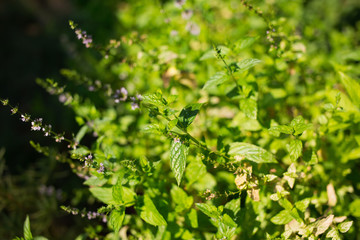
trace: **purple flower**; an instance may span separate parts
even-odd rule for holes
[[[185,4],[186,0],[175,0],[174,4],[175,4],[176,7],[180,8]]]
[[[191,18],[193,14],[193,10],[189,9],[187,9],[183,11],[182,14],[182,18],[187,20]]]
[[[28,122],[30,119],[30,115],[26,114],[22,114],[21,117],[21,121],[26,122]]]
[[[42,118],[37,118],[39,119],[35,119],[34,121],[31,122],[32,127],[31,125],[31,130],[38,131],[40,131],[42,127]]]
[[[103,163],[100,163],[100,168],[96,171],[99,173],[104,173],[105,168],[104,167]]]
[[[54,137],[56,142],[62,142],[60,141],[64,140],[64,134],[58,134]]]
[[[50,125],[45,125],[42,129],[44,132],[45,136],[50,136],[51,132],[51,130],[52,126]]]
[[[192,22],[188,22],[185,28],[186,28],[186,30],[190,32],[192,35],[196,35],[195,36],[200,34],[200,29],[199,25],[195,24],[197,23]]]
[[[132,102],[131,105],[132,110],[134,110],[138,108],[139,108],[139,104],[135,102]]]

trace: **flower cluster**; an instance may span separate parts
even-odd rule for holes
[[[80,210],[76,208],[67,207],[63,206],[61,206],[62,209],[67,212],[73,215],[79,215],[79,213],[82,218],[86,217],[90,220],[98,218],[101,218],[104,223],[108,222],[105,214],[93,211],[87,211],[86,209]]]
[[[92,36],[88,35],[87,32],[82,30],[78,28],[76,28],[76,23],[75,25],[73,21],[69,21],[69,22],[71,29],[75,30],[75,34],[77,35],[77,38],[82,40],[82,43],[87,47],[85,48],[90,48],[92,45],[93,39],[92,41]]]
[[[42,118],[38,118],[33,121],[31,123],[32,127],[31,125],[31,130],[36,131],[40,131],[42,128]]]
[[[61,189],[56,189],[54,188],[56,187],[52,186],[41,185],[38,189],[39,193],[42,195],[50,197],[51,196],[55,196],[56,198],[56,199],[60,200],[62,199],[62,195],[63,193]]]
[[[117,89],[115,92],[114,96],[113,96],[115,100],[114,99],[115,103],[119,103],[121,101],[126,101],[128,97],[128,92],[123,86],[121,89]]]
[[[123,87],[120,89],[118,89],[116,90],[114,96],[113,94],[114,101],[115,103],[124,102],[128,99],[128,91]],[[139,108],[139,102],[143,99],[142,96],[143,95],[137,94],[134,98],[134,96],[129,97],[131,101],[131,106],[132,110]]]
[[[52,126],[50,125],[45,125],[42,129],[44,133],[45,136],[50,136],[51,134],[51,130]]]
[[[211,200],[217,197],[215,193],[213,193],[210,189],[206,189],[206,191],[202,194],[204,195],[206,200]]]

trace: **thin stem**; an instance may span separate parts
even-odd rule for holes
[[[233,72],[230,67],[227,63],[224,58],[224,55],[221,54],[221,50],[216,46],[214,44],[213,46],[215,49],[217,56],[221,59],[225,66],[228,72],[228,73],[231,77],[231,78],[234,82],[235,83],[239,93],[241,92],[241,90],[240,86],[236,80],[233,74]]]

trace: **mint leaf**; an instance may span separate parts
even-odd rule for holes
[[[118,204],[123,204],[123,190],[122,186],[119,181],[117,184],[112,187],[112,196],[114,201]]]
[[[262,148],[252,144],[240,142],[230,143],[229,155],[233,156],[237,156],[244,157],[249,160],[258,163],[275,163],[277,162],[271,153]]]
[[[257,101],[251,98],[240,99],[240,108],[248,118],[253,119],[257,119],[257,113],[258,109],[257,105]]]
[[[197,103],[193,104],[191,104],[182,109],[182,110],[179,115],[178,119],[179,119],[178,125],[182,128],[186,128],[185,129],[195,120],[195,118],[199,111],[202,105],[203,104]]]
[[[305,121],[301,115],[295,118],[291,121],[290,126],[293,127],[294,131],[293,135],[299,135],[303,133],[306,130],[312,127],[312,124],[306,124]]]
[[[109,219],[110,226],[113,228],[115,232],[118,232],[120,229],[122,225],[125,215],[125,208],[121,208],[120,210],[115,209],[111,211],[111,213]]]
[[[167,223],[163,217],[158,211],[150,197],[146,195],[142,198],[139,198],[140,205],[141,206],[137,208],[140,210],[140,217],[146,222],[152,225],[157,226],[165,226],[168,224]]]
[[[269,131],[281,133],[288,134],[293,134],[294,131],[292,127],[284,125],[277,125],[279,126],[274,126],[270,128],[269,127]]]
[[[32,240],[33,238],[30,227],[30,222],[29,217],[27,214],[26,219],[24,223],[23,232],[24,230],[24,236],[25,240]]]
[[[219,85],[223,83],[229,79],[229,77],[226,72],[222,71],[220,72],[214,73],[216,74],[210,77],[210,78],[205,84],[203,88],[205,90]]]
[[[245,59],[243,60],[238,63],[237,62],[237,67],[240,69],[240,73],[241,72],[245,71],[258,64],[262,61],[261,60],[255,59]]]
[[[186,167],[186,160],[188,149],[189,148],[185,145],[179,140],[176,139],[172,141],[170,153],[170,158],[171,168],[174,174],[177,181],[177,184],[180,185],[181,180]]]
[[[218,219],[220,216],[220,214],[215,206],[204,203],[196,203],[195,205],[199,208],[201,212],[202,212],[206,215],[211,218]]]
[[[287,210],[283,210],[281,211],[276,215],[270,219],[271,222],[277,225],[284,225],[288,223],[293,220],[293,218]]]
[[[298,139],[292,139],[288,147],[288,152],[289,150],[290,157],[293,162],[297,160],[302,154],[302,141]]]
[[[338,73],[340,77],[341,82],[344,86],[352,101],[359,109],[360,106],[360,84],[355,80],[350,77],[344,73],[340,71]]]
[[[167,105],[167,101],[163,98],[162,93],[159,89],[156,93],[148,94],[144,95],[142,101],[143,103],[147,104],[151,104],[158,107],[165,106]]]
[[[348,232],[351,227],[353,223],[353,221],[345,221],[347,222],[340,223],[338,226],[338,228],[341,233],[345,233]]]

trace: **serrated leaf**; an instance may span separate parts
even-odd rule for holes
[[[241,70],[238,71],[242,72],[245,71],[258,64],[262,61],[261,60],[255,59],[245,59],[237,63],[237,67]]]
[[[170,154],[170,163],[172,171],[174,174],[177,181],[177,184],[180,185],[181,180],[186,167],[186,160],[188,149],[189,148],[180,141],[181,140],[173,140],[171,145]]]
[[[162,97],[162,95],[161,91],[157,91],[156,93],[147,94],[143,96],[142,102],[146,104],[151,104],[158,107],[162,107],[167,105],[167,104],[166,100]]]
[[[211,218],[217,219],[221,216],[220,215],[216,207],[215,206],[204,203],[196,203],[195,205],[199,208],[201,212],[202,212],[206,215]]]
[[[277,125],[279,126],[274,126],[270,128],[269,127],[269,131],[274,131],[280,133],[289,134],[293,134],[294,131],[292,127],[284,125]]]
[[[213,50],[210,50],[204,53],[200,59],[200,61],[206,60],[208,59],[212,59],[216,58],[216,51],[212,49]],[[222,54],[226,55],[230,50],[230,49],[224,46],[217,46],[217,48],[221,50],[221,54]]]
[[[159,135],[163,135],[163,132],[159,125],[155,124],[148,124],[144,126],[141,130],[145,133],[151,133]]]
[[[297,135],[301,134],[306,130],[313,127],[311,123],[307,124],[306,125],[305,121],[301,115],[299,116],[298,116],[291,121],[290,126],[293,127],[294,131],[293,135]]]
[[[292,139],[288,147],[288,152],[289,150],[290,157],[293,162],[297,160],[302,154],[302,141],[298,139]]]
[[[334,216],[335,215],[330,215],[324,219],[321,220],[317,222],[316,226],[316,230],[315,235],[318,236],[322,234],[329,228],[332,223]]]
[[[120,210],[115,209],[111,211],[111,213],[109,219],[110,226],[114,229],[115,232],[119,232],[120,229],[122,225],[125,215],[125,208],[121,208]]]
[[[116,203],[117,204],[123,204],[123,190],[122,186],[120,182],[117,183],[117,184],[112,187],[112,195],[113,199]]]
[[[205,90],[210,88],[215,87],[225,82],[229,79],[229,77],[226,72],[222,71],[220,72],[214,73],[216,74],[210,77],[210,78],[205,84],[203,88]]]
[[[33,238],[30,227],[30,222],[28,214],[26,217],[26,220],[25,220],[23,229],[24,235],[25,240],[33,240]]]
[[[139,207],[140,213],[140,217],[146,222],[152,225],[157,226],[165,226],[168,224],[167,223],[163,217],[158,211],[150,197],[146,195],[142,198],[143,202],[141,206]]]
[[[295,203],[295,207],[301,211],[301,212],[305,212],[305,211],[308,207],[310,203],[310,199],[308,198],[306,198],[302,200]]]
[[[201,103],[194,103],[196,104],[191,104],[182,109],[178,117],[179,123],[178,121],[178,126],[179,126],[186,129],[195,119],[195,118],[199,111],[202,105]]]
[[[348,232],[351,227],[353,223],[353,221],[345,221],[347,222],[340,223],[338,226],[338,228],[341,233],[345,233]]]
[[[257,105],[257,101],[251,98],[240,99],[240,108],[248,118],[253,119],[257,119],[257,113],[258,109]]]
[[[273,217],[272,217],[270,221],[275,224],[278,225],[284,225],[288,223],[293,220],[293,218],[287,210],[283,210],[278,213],[278,214]]]
[[[326,238],[332,238],[332,240],[339,240],[341,239],[339,233],[336,228],[331,228],[330,232],[329,230],[327,234],[326,233]]]
[[[240,142],[230,143],[229,155],[233,156],[237,156],[244,157],[249,160],[258,163],[276,163],[276,161],[272,154],[264,149],[255,145],[247,143]]]
[[[355,80],[350,77],[344,73],[340,71],[338,73],[340,77],[341,82],[344,86],[352,101],[359,109],[360,106],[360,84]]]

